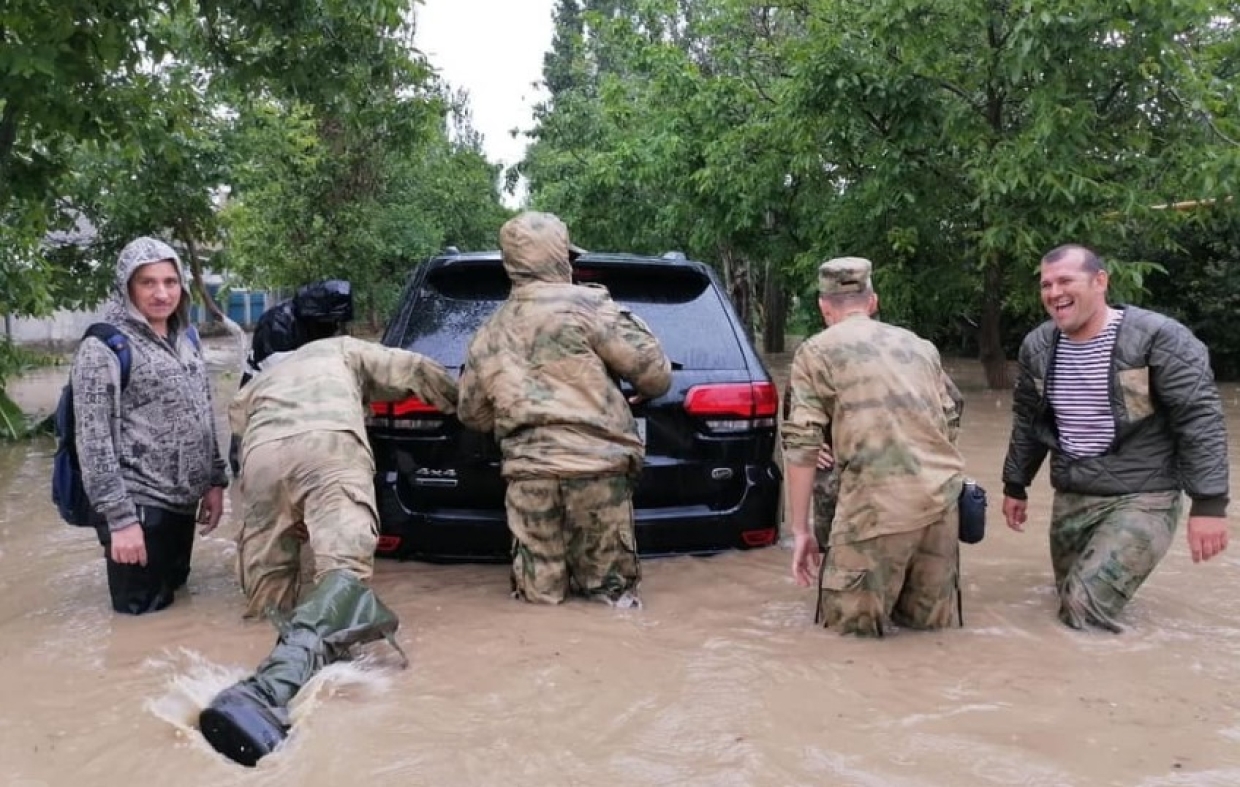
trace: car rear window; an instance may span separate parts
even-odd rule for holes
[[[627,306],[650,327],[671,359],[687,369],[744,369],[745,360],[720,298],[706,276],[691,268],[580,264],[574,276],[581,283],[597,283],[606,286],[615,300]],[[434,271],[425,279],[400,345],[428,355],[449,366],[462,366],[469,342],[475,332],[509,295],[510,283],[499,263],[445,266]]]

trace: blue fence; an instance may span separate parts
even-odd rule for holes
[[[234,288],[228,291],[224,300],[219,297],[221,286],[217,284],[208,284],[207,289],[211,296],[230,319],[245,328],[252,328],[264,311],[278,302],[274,294],[266,291],[254,291],[244,288]],[[195,303],[191,311],[191,319],[197,324],[211,323],[215,318],[201,304]]]

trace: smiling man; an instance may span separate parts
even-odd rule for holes
[[[1074,628],[1095,627],[1120,632],[1119,614],[1166,553],[1183,512],[1184,492],[1191,500],[1186,533],[1194,562],[1207,560],[1226,549],[1229,470],[1225,422],[1206,347],[1183,325],[1168,317],[1136,307],[1113,307],[1107,304],[1108,274],[1097,254],[1081,245],[1065,245],[1052,250],[1041,261],[1041,299],[1051,319],[1026,336],[1019,353],[1020,372],[1014,395],[1012,433],[1003,472],[1005,520],[1013,530],[1023,531],[1027,515],[1027,490],[1049,452],[1051,459],[1051,483],[1055,490],[1050,528],[1050,546],[1062,622]]]

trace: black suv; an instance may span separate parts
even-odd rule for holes
[[[616,301],[627,306],[650,326],[673,363],[673,382],[667,395],[635,406],[634,413],[647,444],[646,462],[634,496],[638,549],[643,555],[708,552],[769,545],[777,540],[782,476],[774,460],[778,398],[772,379],[750,342],[711,268],[675,253],[660,257],[588,253],[573,261],[575,282],[604,284]],[[501,452],[492,435],[472,432],[420,400],[372,404],[367,427],[376,458],[376,483],[381,523],[378,555],[453,560],[508,559],[511,541],[504,512],[505,485],[500,473]],[[381,343],[417,351],[460,373],[472,335],[507,297],[511,286],[496,252],[446,254],[430,259],[413,272]]]

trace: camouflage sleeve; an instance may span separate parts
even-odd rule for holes
[[[948,437],[952,444],[956,445],[958,441],[964,407],[964,401],[963,396],[954,382],[945,370],[941,370],[942,390],[941,394],[943,410],[946,418]]]
[[[129,496],[123,479],[114,436],[119,434],[121,384],[120,364],[115,353],[97,339],[87,338],[80,343],[71,372],[71,380],[75,421],[75,444],[80,466],[84,491],[111,529],[123,528],[137,521],[136,507]]]
[[[781,428],[784,461],[790,464],[800,466],[816,466],[819,449],[824,443],[824,434],[829,434],[830,417],[826,414],[832,409],[832,394],[827,385],[815,385],[813,356],[807,349],[807,344],[802,344],[794,355],[789,384],[789,408]],[[821,372],[819,383],[825,383],[825,369]]]
[[[457,417],[465,427],[484,433],[493,432],[495,425],[495,415],[493,403],[479,375],[479,365],[471,347],[463,368],[459,386]]]
[[[359,341],[346,344],[348,351],[355,354],[364,376],[366,396],[370,401],[390,401],[416,396],[444,413],[454,413],[457,407],[458,391],[456,382],[442,365],[420,354],[401,349],[384,347],[370,342]]]
[[[643,321],[627,308],[619,305],[609,298],[605,298],[600,304],[597,314],[597,325],[592,345],[609,370],[632,383],[639,394],[648,398],[662,396],[669,389],[671,382],[671,365],[658,340]]]
[[[235,393],[227,409],[230,430],[233,435],[239,437],[244,435],[248,420],[248,399],[252,390],[243,389]]]
[[[1045,459],[1048,449],[1035,435],[1034,426],[1041,397],[1037,390],[1032,369],[1030,337],[1023,342],[1019,355],[1019,372],[1013,396],[1013,423],[1002,475],[1005,496],[1021,499],[1027,498],[1026,489],[1032,482]]]

